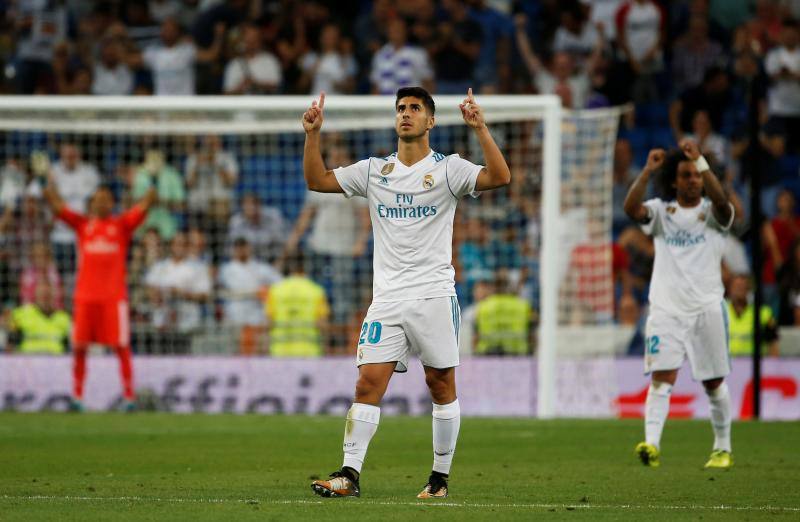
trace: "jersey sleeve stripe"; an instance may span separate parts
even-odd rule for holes
[[[449,182],[448,171],[449,161],[449,157],[446,161],[445,166],[445,174],[446,182],[448,189],[453,197],[457,200],[459,199],[456,196],[453,192]]]

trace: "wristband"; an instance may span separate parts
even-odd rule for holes
[[[708,163],[704,156],[700,155],[698,159],[693,161],[695,168],[696,166],[697,171],[701,173],[707,170],[711,170]]]

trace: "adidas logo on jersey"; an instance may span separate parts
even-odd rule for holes
[[[386,185],[387,186],[389,185],[389,181],[387,177],[383,176],[382,176],[379,183],[382,185]]]

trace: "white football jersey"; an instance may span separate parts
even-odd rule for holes
[[[475,188],[478,175],[482,167],[461,158],[456,154],[446,156],[431,150],[425,158],[410,166],[402,164],[395,153],[384,158],[369,158],[348,166],[335,169],[334,173],[346,197],[359,196],[367,198],[374,234],[374,259],[373,302],[387,302],[455,295],[452,247],[453,221],[458,200],[469,194],[476,196]]]
[[[697,206],[688,208],[682,207],[675,201],[666,202],[656,198],[644,202],[652,219],[641,227],[644,232],[653,236],[655,245],[655,259],[649,293],[650,307],[674,315],[690,315],[699,314],[709,305],[721,302],[725,294],[721,276],[721,261],[727,233],[733,221],[733,205],[730,223],[719,224],[713,214],[712,202],[704,197]]]

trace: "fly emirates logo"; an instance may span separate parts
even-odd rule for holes
[[[414,196],[410,194],[395,194],[395,206],[386,205],[382,203],[378,203],[376,208],[379,217],[386,219],[403,219],[426,218],[437,214],[437,205],[414,205]]]
[[[114,254],[118,253],[120,248],[118,242],[110,241],[103,237],[99,237],[86,242],[84,246],[85,252],[93,254]]]

